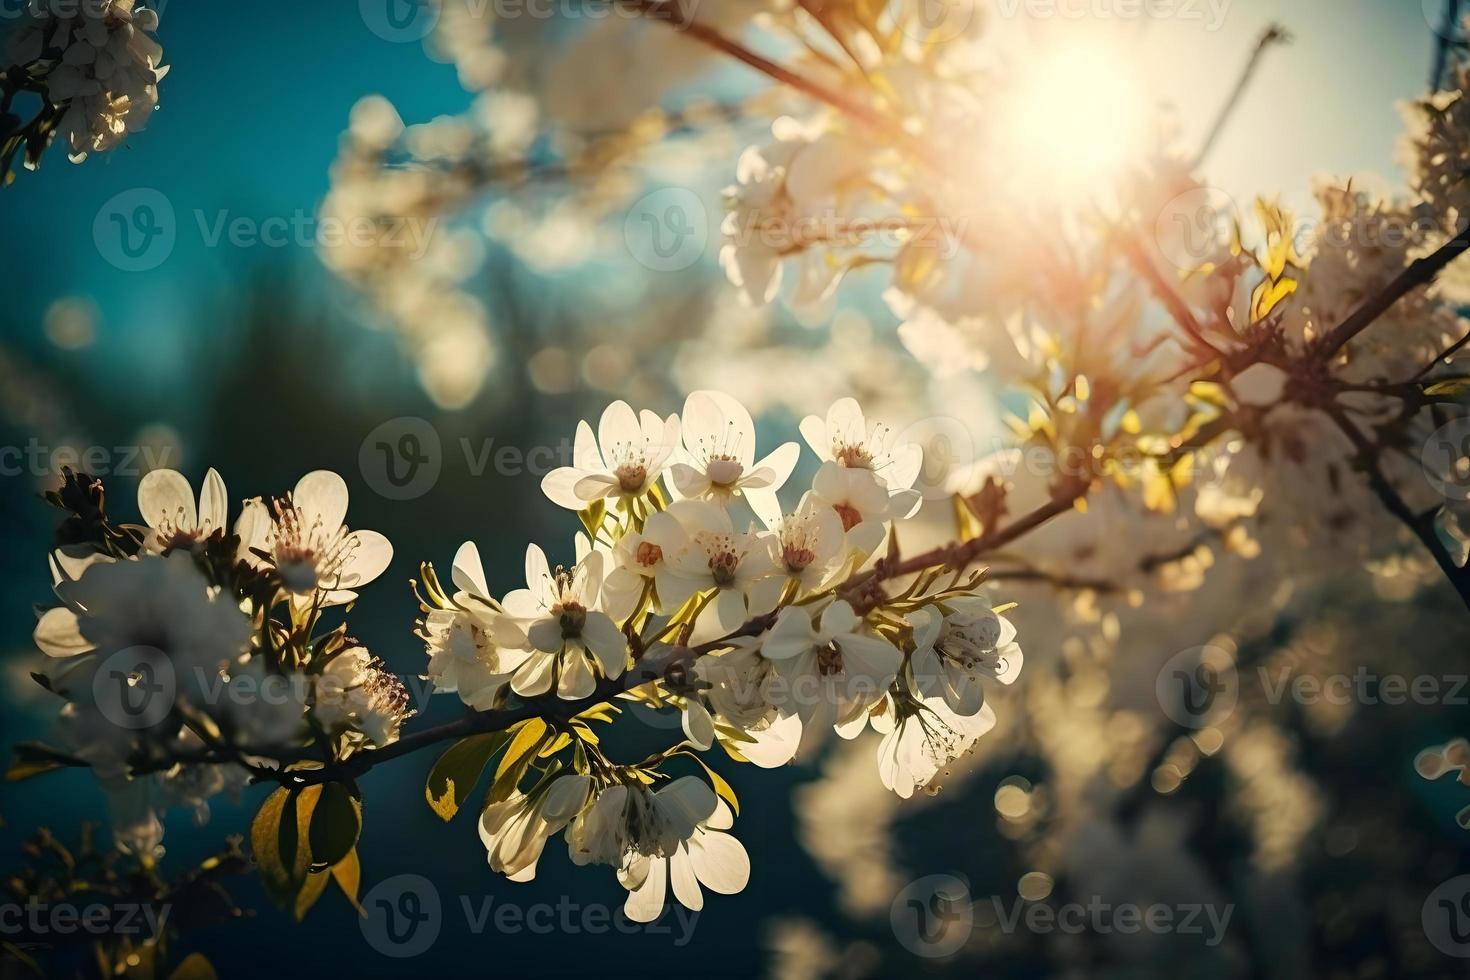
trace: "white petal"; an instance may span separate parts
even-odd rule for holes
[[[627,639],[610,617],[605,614],[593,611],[587,614],[582,631],[582,639],[596,658],[605,676],[615,678],[621,675],[626,666],[627,650]]]
[[[528,590],[539,600],[544,596],[549,596],[553,583],[548,562],[544,552],[537,544],[528,544],[525,563],[525,573]]]
[[[682,717],[683,730],[689,741],[702,751],[707,750],[712,746],[715,736],[714,722],[709,712],[700,701],[691,699],[687,702]]]
[[[711,890],[724,895],[737,894],[745,888],[749,880],[750,866],[748,854],[738,840],[732,835],[716,831],[707,831],[696,836],[689,843],[690,853],[698,880]]]
[[[670,858],[670,874],[672,887],[675,897],[682,905],[691,910],[698,911],[703,908],[703,898],[690,853],[685,847],[680,846]]]
[[[642,432],[637,416],[631,407],[624,401],[619,400],[608,405],[603,412],[599,423],[598,440],[604,466],[608,470],[614,469],[618,462],[613,450],[620,444],[638,444],[642,442]]]
[[[458,589],[482,597],[488,597],[489,593],[482,562],[478,549],[474,542],[466,541],[460,546],[455,555],[452,568],[452,581]]]
[[[189,529],[197,527],[197,511],[192,489],[187,479],[179,472],[167,469],[151,470],[140,481],[138,489],[138,508],[143,519],[150,527],[158,528],[166,521],[178,528]]]
[[[558,684],[558,696],[565,700],[580,700],[593,694],[596,688],[596,680],[587,656],[579,649],[569,644],[567,651],[562,658],[562,669]]]
[[[527,659],[516,672],[511,683],[512,691],[524,697],[535,697],[545,694],[550,690],[553,679],[555,656],[546,654],[536,654]]]
[[[660,857],[650,859],[647,875],[639,888],[630,892],[623,911],[629,920],[636,922],[652,922],[658,918],[664,907],[668,876],[667,859]]]
[[[81,635],[78,618],[73,611],[65,607],[58,607],[49,610],[41,616],[33,636],[35,643],[46,655],[57,658],[66,658],[85,653],[92,649],[92,644]]]
[[[827,432],[826,424],[820,417],[813,415],[805,417],[799,425],[799,430],[810,447],[820,460],[827,461],[832,459],[832,441]]]
[[[546,497],[557,505],[570,510],[579,511],[587,507],[587,502],[576,494],[575,487],[586,475],[585,471],[572,467],[561,467],[550,472],[542,479],[541,488]]]
[[[756,465],[756,469],[769,469],[774,473],[768,489],[775,490],[783,487],[800,458],[800,446],[794,442],[787,442],[765,457]]]
[[[342,526],[348,509],[348,490],[344,480],[335,471],[319,470],[307,474],[298,481],[292,494],[292,501],[307,527],[319,525],[327,534]]]
[[[228,500],[226,487],[220,474],[214,468],[210,468],[206,473],[201,487],[198,512],[198,526],[212,531],[227,527],[227,516]]]
[[[340,580],[335,585],[354,588],[364,585],[374,580],[383,573],[391,562],[393,552],[392,545],[385,536],[378,532],[369,530],[359,530],[351,533],[347,539],[350,554],[341,571]]]

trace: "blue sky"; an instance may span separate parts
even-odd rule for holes
[[[57,296],[89,296],[102,311],[97,344],[80,356],[84,367],[129,363],[164,384],[186,367],[175,359],[176,339],[209,326],[193,322],[203,302],[228,301],[245,268],[287,256],[317,276],[316,262],[297,248],[206,248],[207,230],[223,213],[259,220],[311,215],[324,192],[339,133],[355,100],[372,91],[388,95],[409,122],[459,110],[468,102],[452,67],[430,60],[416,41],[389,42],[369,27],[397,0],[244,5],[174,0],[165,5],[161,35],[172,68],[155,121],[129,147],[75,167],[54,151],[39,174],[23,173],[0,200],[0,259],[10,271],[11,329],[20,329],[22,345],[39,342],[43,311]],[[1155,47],[1158,66],[1179,82],[1160,95],[1180,101],[1188,125],[1200,126],[1228,89],[1243,57],[1266,22],[1278,18],[1296,35],[1292,47],[1274,52],[1213,160],[1212,181],[1236,195],[1281,191],[1288,202],[1301,202],[1313,173],[1393,172],[1393,143],[1401,127],[1393,103],[1423,89],[1433,44],[1425,6],[1438,7],[1437,0],[1184,0],[1180,4],[1226,3],[1220,31],[1177,31]],[[115,195],[139,188],[162,189],[178,215],[179,238],[166,264],[150,272],[121,272],[100,255],[92,236],[97,213]]]

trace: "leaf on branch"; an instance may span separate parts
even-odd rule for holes
[[[326,872],[308,874],[301,887],[294,899],[292,906],[292,912],[294,919],[298,922],[302,922],[310,910],[325,892],[330,877]]]
[[[491,803],[505,801],[514,793],[522,778],[549,735],[549,729],[545,721],[535,717],[523,724],[516,732],[497,769],[487,802]]]
[[[310,819],[308,838],[312,866],[335,866],[354,850],[361,831],[360,805],[341,783],[327,783],[323,787]]]
[[[494,732],[470,736],[456,743],[440,756],[431,770],[425,784],[425,795],[428,805],[441,820],[448,822],[455,816],[477,783],[491,759],[511,738],[510,732]]]
[[[1470,376],[1459,376],[1455,377],[1438,379],[1424,388],[1424,395],[1431,397],[1440,397],[1450,399],[1455,399],[1470,392]]]
[[[361,916],[366,917],[366,912],[359,902],[358,897],[361,881],[361,865],[355,847],[343,860],[334,865],[331,870],[331,875],[352,906]]]
[[[86,762],[39,743],[22,743],[15,746],[11,763],[6,774],[6,782],[18,782],[48,772],[70,767],[86,767]]]
[[[326,886],[328,861],[313,861],[313,846],[320,846],[329,857],[340,849],[339,838],[344,821],[341,795],[352,809],[353,843],[361,826],[356,805],[341,785],[327,784],[335,787],[326,795],[329,800],[320,830],[315,827],[313,820],[324,793],[323,785],[314,785],[296,789],[279,788],[268,797],[251,824],[251,847],[267,893],[275,903],[291,910],[298,922],[320,897]],[[312,874],[314,864],[319,872]]]

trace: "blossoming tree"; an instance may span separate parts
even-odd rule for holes
[[[1005,140],[1007,64],[978,22],[928,19],[907,2],[730,2],[711,12],[670,0],[615,0],[618,12],[550,59],[557,70],[612,33],[638,50],[694,52],[739,63],[772,83],[745,111],[765,112],[760,140],[721,162],[730,181],[719,264],[747,303],[821,308],[851,276],[880,276],[904,346],[937,373],[986,369],[1015,390],[1006,446],[940,479],[954,533],[941,547],[908,548],[927,449],[845,396],[799,425],[806,445],[758,446],[753,416],[732,393],[695,389],[679,408],[614,403],[576,429],[571,463],[544,478],[544,497],[578,519],[575,539],[527,545],[524,588],[495,597],[473,540],[454,554],[447,580],[427,562],[417,583],[426,677],[469,709],[458,722],[415,726],[406,687],[341,623],[341,607],[368,600],[393,551],[382,534],[349,528],[347,484],[332,472],[310,472],[285,496],[234,505],[219,474],[150,473],[138,490],[139,525],[116,520],[96,479],[73,472],[50,500],[68,513],[49,561],[58,603],[42,615],[34,636],[55,667],[37,679],[63,699],[55,745],[25,747],[15,772],[89,766],[114,798],[119,835],[139,854],[159,845],[159,806],[192,804],[253,781],[275,786],[250,828],[253,855],[270,893],[302,916],[333,881],[355,902],[360,884],[361,775],[433,747],[425,801],[445,821],[472,806],[491,869],[518,883],[532,879],[547,842],[560,834],[574,863],[611,866],[636,922],[745,888],[752,866],[734,831],[741,804],[719,770],[735,763],[769,768],[812,759],[831,738],[872,741],[873,777],[902,799],[927,786],[998,723],[988,694],[1025,679],[1007,591],[1021,582],[1108,596],[1146,611],[1153,591],[1198,589],[1216,556],[1381,561],[1412,544],[1470,606],[1470,427],[1465,410],[1466,285],[1453,264],[1469,245],[1470,77],[1407,108],[1411,185],[1387,196],[1354,182],[1322,181],[1311,242],[1282,208],[1260,202],[1251,217],[1212,209],[1202,152],[1165,140],[1088,184],[1084,200],[1017,194],[1013,160],[969,150]],[[633,160],[700,123],[653,108],[692,63],[669,57],[620,95],[637,103],[615,135],[591,135],[568,83],[529,71],[510,24],[466,24],[461,5],[444,0],[439,36],[482,103],[448,138],[408,130],[380,98],[359,105],[324,209],[375,218],[456,214],[487,193],[548,175],[546,195],[523,207],[615,213]],[[47,109],[6,144],[6,156],[64,133],[74,155],[109,148],[157,98],[156,19],[114,0],[102,21],[44,20],[23,36],[25,75],[5,90],[44,90]],[[492,345],[482,311],[445,288],[442,265],[359,244],[326,256],[394,317],[429,386],[453,403]],[[611,756],[597,733],[633,704],[679,713],[680,732],[665,749],[638,761]],[[1100,545],[1064,565],[1034,544],[1049,529]],[[1424,777],[1464,771],[1463,742],[1421,756]],[[218,689],[240,685],[281,696],[221,700]],[[805,453],[815,476],[792,480]]]

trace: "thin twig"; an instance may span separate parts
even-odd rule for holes
[[[1368,479],[1371,488],[1390,513],[1414,533],[1433,557],[1466,606],[1470,610],[1470,571],[1459,567],[1440,542],[1435,527],[1434,512],[1416,514],[1385,475],[1378,461],[1380,450],[1338,409],[1327,412],[1355,447],[1359,466]]]
[[[1442,271],[1470,247],[1470,222],[1435,252],[1412,263],[1387,287],[1366,301],[1324,337],[1318,349],[1318,356],[1324,360],[1331,357],[1353,338],[1366,329],[1410,292],[1434,281]]]
[[[1224,131],[1253,79],[1266,53],[1276,43],[1290,43],[1290,35],[1281,25],[1273,23],[1264,31],[1229,96],[1219,112],[1213,125],[1196,156],[1193,165],[1196,169],[1203,163]]]

